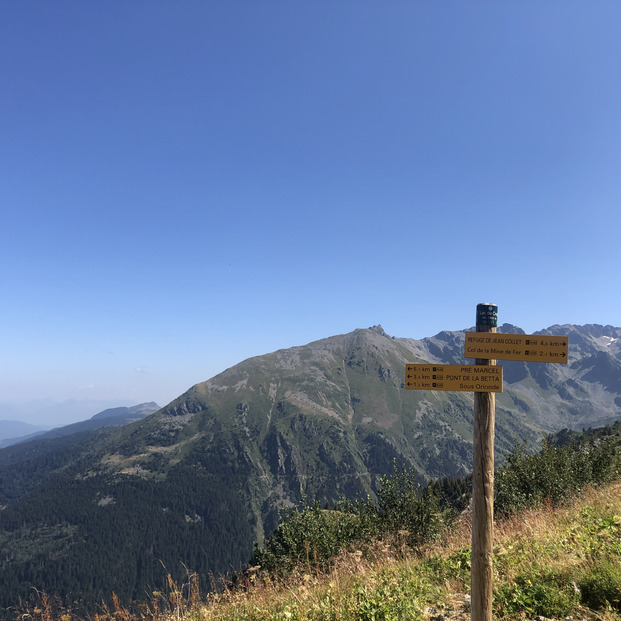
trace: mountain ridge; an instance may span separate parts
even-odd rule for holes
[[[21,421],[15,420],[0,420],[0,443],[6,441],[10,441],[17,438],[30,436],[49,430],[50,427],[42,425],[36,425]]]
[[[123,406],[115,408],[109,408],[98,413],[85,420],[49,429],[45,429],[21,436],[7,437],[0,440],[0,448],[4,448],[12,445],[26,442],[37,439],[41,440],[57,438],[72,435],[79,432],[109,426],[124,425],[142,418],[160,409],[159,405],[154,402],[149,402],[131,406]]]

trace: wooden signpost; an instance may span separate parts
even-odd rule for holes
[[[492,581],[494,469],[495,405],[495,393],[474,392],[473,470],[472,515],[471,582],[471,621],[492,621],[493,579]],[[478,334],[494,334],[497,330],[497,306],[490,304],[478,304],[476,315],[476,329]],[[495,359],[477,358],[474,363],[484,367],[496,365]]]
[[[495,392],[502,392],[502,367],[496,365],[496,359],[535,362],[547,362],[568,363],[568,338],[564,336],[497,334],[497,306],[489,303],[477,304],[476,317],[476,332],[466,332],[464,357],[476,359],[474,365],[447,365],[428,363],[406,365],[406,388],[415,390],[472,391],[474,396],[472,527],[471,574],[471,621],[492,621],[492,603],[493,583],[492,578],[494,475]]]

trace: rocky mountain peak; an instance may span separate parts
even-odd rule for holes
[[[389,336],[384,330],[380,323],[378,324],[370,327],[368,329],[382,336],[389,337]]]

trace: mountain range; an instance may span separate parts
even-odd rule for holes
[[[20,440],[29,438],[50,429],[52,427],[41,425],[35,425],[20,421],[14,420],[0,420],[0,448],[14,443]]]
[[[47,428],[57,427],[84,420],[106,409],[122,406],[131,406],[136,403],[123,400],[112,400],[84,398],[73,398],[60,400],[50,397],[29,399],[25,394],[18,400],[12,400],[4,399],[0,400],[0,421],[26,421],[30,424]],[[6,438],[3,427],[0,431],[0,439]]]
[[[250,557],[254,541],[261,541],[275,527],[281,509],[306,499],[332,503],[341,496],[373,495],[380,477],[392,471],[394,460],[414,470],[420,479],[462,476],[470,472],[472,457],[473,394],[404,390],[406,362],[464,363],[464,331],[445,332],[420,340],[390,337],[379,325],[246,360],[193,387],[163,408],[144,418],[122,426],[80,430],[62,437],[37,439],[0,450],[0,606],[10,606],[33,586],[91,606],[115,592],[123,601],[144,599],[151,590],[160,589],[168,573],[181,582],[187,569],[197,570],[204,587],[214,586],[211,577],[240,568]],[[504,389],[496,401],[496,448],[498,460],[519,441],[534,447],[543,436],[559,430],[601,426],[621,418],[621,327],[590,325],[554,325],[538,334],[569,336],[568,364],[504,362]],[[523,333],[519,328],[505,323],[498,332]]]
[[[37,438],[42,439],[51,439],[70,435],[82,431],[104,427],[123,425],[133,422],[161,409],[155,402],[151,402],[129,407],[123,406],[104,410],[94,415],[89,419],[51,429],[30,425],[16,421],[0,421],[2,432],[0,439],[0,448]]]

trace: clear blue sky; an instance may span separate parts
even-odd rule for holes
[[[620,1],[311,1],[22,1],[0,5],[0,195],[1,219],[0,402],[44,397],[168,402],[189,388],[246,358],[379,323],[390,335],[418,338],[472,326],[477,302],[498,303],[500,322],[511,322],[530,332],[558,323],[620,324],[621,292],[621,5]]]

